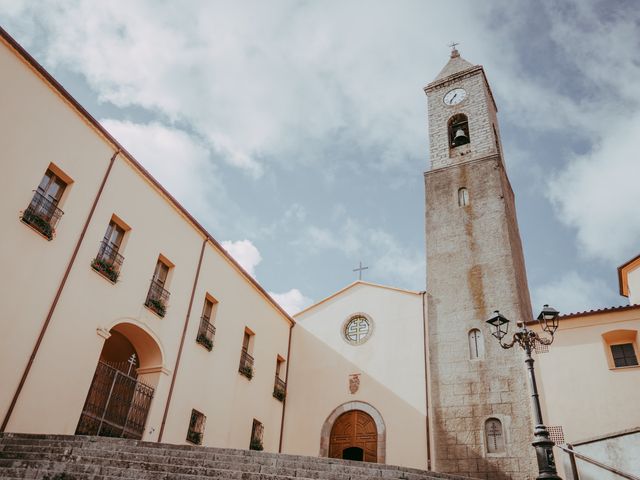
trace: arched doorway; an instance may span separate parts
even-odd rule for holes
[[[335,422],[331,431],[329,449],[329,457],[371,462],[377,462],[377,431],[375,423],[372,417],[366,413],[360,410],[353,410],[341,414]]]
[[[131,323],[121,323],[111,329],[103,347],[76,431],[77,435],[95,435],[139,439],[143,436],[146,421],[157,382],[157,374],[162,368],[162,353],[156,341],[145,330]]]
[[[352,401],[343,404],[334,409],[329,415],[322,426],[320,442],[320,456],[381,463],[385,463],[386,457],[386,428],[382,416],[378,410],[370,404],[362,401]]]

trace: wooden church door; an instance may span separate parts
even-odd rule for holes
[[[353,410],[344,413],[336,420],[331,430],[329,452],[329,457],[370,462],[377,462],[377,429],[373,418],[365,412],[358,410]]]

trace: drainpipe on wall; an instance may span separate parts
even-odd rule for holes
[[[93,215],[117,156],[121,152],[117,149],[110,159],[109,164],[84,225],[73,252],[57,291],[41,329],[28,362],[26,366],[14,395],[0,427],[0,433],[4,432],[8,424],[22,390],[29,374],[46,332],[76,258]]]
[[[289,334],[287,352],[286,365],[285,374],[286,378],[285,397],[283,401],[281,422],[280,429],[280,435],[278,453],[282,453],[283,435],[285,415],[286,404],[288,395],[289,379],[289,370],[291,350],[291,345],[292,331],[295,324],[291,324],[289,328]]]
[[[426,291],[421,292],[422,300],[423,337],[424,370],[425,384],[425,396],[426,418],[425,417],[426,429],[427,455],[427,469],[431,471],[431,453],[430,430],[430,423],[429,400],[428,354],[428,345],[426,319],[426,303],[425,299],[426,295]]]
[[[169,391],[162,420],[158,438],[158,442],[161,442],[163,435],[166,422],[179,367],[185,339],[190,317],[193,302],[201,268],[205,247],[209,239],[207,236],[203,241],[195,276],[191,295],[186,315],[178,352],[173,372]]]

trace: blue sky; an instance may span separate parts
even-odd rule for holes
[[[640,252],[640,161],[637,146],[640,133],[640,16],[635,1],[502,1],[478,2],[376,1],[164,2],[86,1],[30,2],[0,0],[0,24],[19,41],[175,195],[283,305],[292,312],[345,286],[357,277],[352,271],[361,260],[368,266],[365,280],[418,290],[425,289],[423,173],[429,166],[426,100],[423,90],[448,60],[448,42],[457,41],[463,58],[484,66],[498,104],[506,163],[515,193],[534,309],[546,302],[565,312],[627,303],[617,292],[616,267]]]

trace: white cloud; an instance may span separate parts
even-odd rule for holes
[[[432,21],[450,14],[449,6],[410,1],[401,8],[392,3],[360,1],[346,2],[182,2],[178,8],[174,3],[109,1],[61,0],[48,6],[23,3],[23,9],[11,8],[2,13],[27,29],[30,18],[38,19],[30,27],[43,29],[47,39],[45,56],[48,66],[61,66],[84,76],[104,101],[120,106],[140,106],[187,124],[231,164],[259,178],[269,159],[287,164],[315,160],[326,164],[344,160],[330,156],[319,159],[311,146],[338,134],[360,148],[378,151],[366,166],[383,169],[406,165],[409,157],[421,157],[426,149],[425,124],[426,100],[421,89],[447,60],[446,40],[453,34],[451,22]],[[456,11],[458,32],[472,38],[477,14],[471,4]]]
[[[615,296],[602,280],[595,278],[585,278],[573,270],[554,281],[533,289],[532,294],[532,300],[535,315],[541,309],[543,304],[549,304],[564,314],[584,311],[596,308],[600,308],[604,305],[616,305]]]
[[[618,262],[637,253],[640,248],[640,215],[637,210],[640,205],[640,155],[638,151],[638,139],[640,139],[640,113],[638,115],[610,126],[602,141],[588,154],[577,156],[556,176],[549,180],[549,197],[556,208],[559,219],[576,230],[578,242],[586,256],[606,260],[610,262]]]
[[[260,252],[251,241],[244,239],[246,240],[230,241],[225,241],[221,242],[222,247],[252,276],[255,277],[255,268],[259,265],[262,260]]]
[[[278,294],[279,293],[268,292],[271,296],[285,311],[291,315],[295,314],[312,304],[312,299],[305,296],[297,289],[294,288],[286,292]]]
[[[333,224],[326,228],[315,225],[308,225],[302,229],[298,237],[292,241],[292,245],[301,251],[315,253],[327,250],[338,251],[355,262],[362,260],[370,267],[365,273],[365,279],[389,283],[411,289],[424,289],[425,269],[425,256],[422,248],[415,249],[402,243],[391,233],[379,228],[369,226],[365,223],[349,217],[343,209],[338,207],[334,213]]]
[[[192,136],[181,130],[168,127],[156,122],[141,124],[111,119],[105,119],[100,122],[170,193],[201,221],[206,222],[210,226],[218,223],[219,215],[211,206],[211,197],[215,198],[219,201],[225,197],[223,185],[217,179],[214,166],[211,162],[209,149]]]

